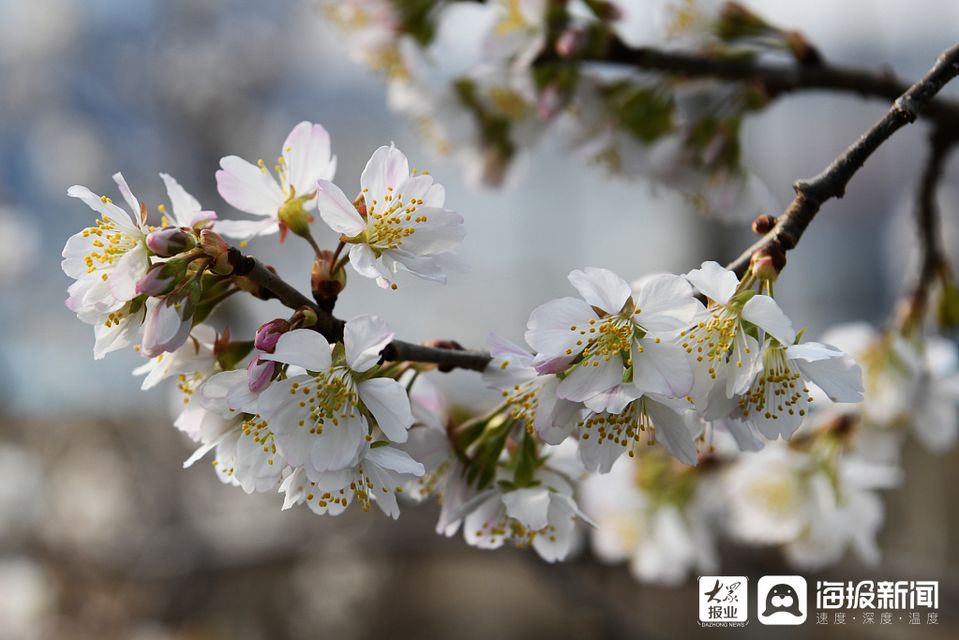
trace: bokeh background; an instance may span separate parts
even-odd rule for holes
[[[327,26],[310,0],[0,0],[0,491],[0,638],[131,638],[153,640],[214,638],[519,637],[681,637],[697,630],[695,586],[663,590],[635,584],[624,566],[602,566],[587,553],[565,565],[551,566],[519,551],[482,552],[433,534],[435,507],[407,508],[395,524],[375,513],[319,518],[302,509],[281,513],[279,495],[247,495],[219,483],[206,465],[181,470],[190,443],[168,424],[173,400],[167,389],[143,393],[130,372],[139,362],[132,351],[92,361],[92,332],[62,305],[68,281],[58,267],[64,239],[91,221],[89,210],[64,195],[72,183],[113,194],[112,173],[121,169],[140,199],[155,206],[162,194],[158,171],[167,171],[223,218],[234,214],[215,192],[214,172],[221,155],[272,158],[289,129],[303,118],[321,122],[330,131],[339,163],[337,181],[349,192],[373,148],[391,140],[448,188],[448,203],[466,216],[468,235],[460,253],[471,268],[442,287],[408,279],[391,295],[356,277],[338,310],[342,316],[375,310],[407,340],[444,337],[479,346],[491,330],[519,340],[531,307],[568,292],[565,274],[586,264],[611,268],[629,278],[660,270],[684,272],[706,259],[731,259],[749,240],[747,223],[733,226],[698,216],[676,195],[637,181],[611,178],[549,139],[533,152],[523,182],[507,191],[475,191],[465,184],[456,166],[436,156],[407,120],[388,111],[381,79],[347,59],[348,43]],[[924,125],[914,125],[885,145],[854,180],[844,200],[828,204],[791,257],[776,292],[787,312],[813,336],[836,322],[864,319],[881,325],[908,275],[916,247],[910,219],[916,173],[924,155]],[[784,634],[951,638],[959,632],[956,486],[959,482],[959,456],[938,457],[907,447],[904,486],[888,493],[883,565],[869,569],[851,561],[821,574],[837,579],[937,579],[941,581],[940,626],[804,627]],[[918,77],[959,34],[959,6],[951,0],[907,2],[807,0],[801,3],[746,2],[776,23],[800,28],[832,61],[892,70],[906,78]],[[792,180],[816,173],[887,108],[880,102],[826,94],[788,96],[745,124],[746,162],[768,187],[775,208],[790,201]],[[281,248],[274,237],[256,241],[250,247],[296,285],[308,286],[309,250],[294,239]],[[789,573],[776,553],[730,547],[723,549],[723,572],[738,574]],[[940,194],[950,251],[959,258],[959,162],[951,162]],[[232,300],[222,316],[237,331],[250,330],[279,311],[272,303]],[[480,408],[490,398],[471,374],[453,373],[438,380],[461,405]],[[761,636],[766,630],[754,623],[737,634]]]

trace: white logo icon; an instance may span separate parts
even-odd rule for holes
[[[806,580],[801,576],[764,576],[759,579],[757,587],[757,613],[760,623],[767,625],[799,625],[807,620],[807,587]]]
[[[705,625],[728,626],[724,623],[743,623],[747,621],[748,613],[748,599],[747,578],[743,576],[701,576],[698,581],[699,595],[699,617],[700,623]]]

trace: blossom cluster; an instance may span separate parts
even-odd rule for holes
[[[471,181],[478,184],[512,183],[525,167],[527,151],[545,137],[561,137],[576,154],[626,176],[644,176],[685,193],[696,207],[718,215],[757,214],[770,198],[768,190],[741,165],[739,131],[745,114],[763,108],[769,98],[754,86],[637,73],[618,64],[614,51],[648,47],[750,58],[783,51],[798,58],[806,51],[798,34],[782,31],[738,4],[709,0],[613,0],[601,2],[547,2],[543,0],[437,1],[410,4],[391,0],[355,0],[323,3],[325,16],[341,31],[353,56],[385,76],[390,107],[410,117],[441,154],[456,158]]]
[[[579,550],[589,532],[596,555],[612,561],[627,560],[638,579],[673,583],[716,566],[716,540],[720,532],[747,543],[779,545],[790,560],[808,567],[838,561],[849,547],[867,561],[874,560],[883,507],[876,492],[897,483],[899,461],[874,443],[912,421],[921,440],[940,450],[956,439],[956,349],[901,332],[869,335],[860,327],[833,332],[824,342],[804,341],[774,297],[775,257],[758,253],[742,278],[711,261],[683,275],[651,274],[631,284],[606,268],[585,267],[568,274],[577,295],[546,302],[531,310],[523,346],[491,334],[483,381],[501,394],[498,406],[462,421],[429,379],[434,364],[397,358],[395,336],[383,318],[363,314],[341,324],[331,315],[347,266],[390,292],[401,273],[443,283],[464,235],[464,217],[445,205],[445,190],[429,173],[412,171],[405,155],[391,145],[374,150],[352,199],[333,182],[336,165],[327,131],[307,121],[293,128],[271,170],[231,155],[222,159],[215,179],[222,199],[256,220],[225,220],[204,207],[173,178],[162,173],[170,205],[159,204],[157,226],[119,173],[114,177],[127,208],[77,185],[67,191],[100,215],[96,223],[67,240],[62,268],[72,280],[66,305],[95,330],[94,357],[131,346],[146,360],[135,370],[145,390],[173,378],[183,403],[174,423],[197,447],[184,466],[209,458],[219,479],[244,491],[282,493],[284,506],[335,517],[355,503],[397,519],[402,502],[438,499],[441,505],[436,532],[487,550],[508,544],[531,547],[547,562],[562,560]],[[304,238],[315,252],[311,283],[317,304],[289,304],[291,315],[264,321],[251,340],[238,340],[227,327],[216,328],[215,309],[232,295],[277,296],[276,274],[226,242],[276,233]],[[315,215],[339,237],[335,251],[322,250],[312,235]]]

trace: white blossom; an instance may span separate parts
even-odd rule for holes
[[[236,156],[226,156],[220,160],[221,169],[216,173],[217,188],[224,200],[241,211],[259,216],[259,220],[220,220],[215,225],[216,231],[225,236],[244,239],[277,233],[284,230],[283,214],[309,211],[315,207],[317,179],[331,180],[336,170],[336,157],[331,155],[330,136],[321,125],[304,121],[295,126],[286,139],[274,168],[276,177],[271,174],[262,160],[255,165]]]
[[[444,268],[452,265],[450,253],[464,238],[463,217],[454,211],[444,208],[445,189],[426,173],[412,174],[405,155],[393,146],[376,149],[366,166],[360,180],[363,206],[362,215],[352,201],[334,184],[326,180],[319,180],[317,204],[322,219],[350,245],[349,260],[354,269],[363,276],[376,279],[380,286],[395,288],[394,275],[401,268],[419,277],[440,282],[447,280]]]

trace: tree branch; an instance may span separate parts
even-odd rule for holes
[[[795,198],[770,231],[726,267],[741,276],[748,267],[753,255],[760,251],[767,250],[787,252],[795,247],[807,227],[825,202],[833,198],[841,198],[849,181],[878,147],[905,125],[914,122],[945,84],[959,74],[959,44],[940,55],[932,69],[921,79],[896,99],[889,111],[872,127],[816,177],[794,183]],[[953,122],[947,131],[951,138],[959,132],[957,124]]]
[[[618,40],[613,40],[605,53],[588,59],[595,61],[630,65],[640,69],[668,73],[691,78],[713,78],[725,80],[761,83],[770,95],[811,90],[831,90],[852,93],[867,97],[895,100],[910,88],[889,71],[879,73],[826,64],[812,66],[765,63],[751,59],[714,57],[706,54],[669,52],[647,47],[630,48]],[[930,101],[922,115],[936,122],[950,137],[959,137],[959,102],[943,98]]]
[[[233,276],[243,277],[268,291],[287,307],[294,310],[307,306],[316,314],[317,322],[312,328],[319,332],[331,342],[342,341],[345,322],[320,307],[312,300],[282,279],[272,270],[255,258],[243,255],[234,248],[231,252],[231,262],[234,266]],[[483,371],[491,358],[488,352],[481,351],[434,347],[394,340],[383,350],[383,358],[388,361],[404,361],[435,364],[444,371],[460,368],[478,371]]]
[[[939,215],[936,199],[936,193],[941,180],[945,162],[955,143],[955,139],[941,134],[937,128],[930,136],[930,148],[920,181],[917,197],[917,222],[921,252],[919,276],[913,293],[914,301],[920,306],[924,306],[930,285],[945,264],[945,257],[940,238]]]

